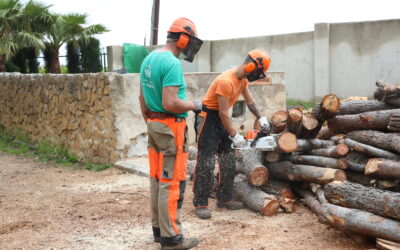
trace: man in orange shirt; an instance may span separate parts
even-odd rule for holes
[[[202,102],[203,106],[202,111],[199,115],[198,120],[198,149],[197,162],[194,177],[194,197],[193,202],[196,209],[196,215],[201,219],[206,219],[211,218],[211,213],[208,209],[208,199],[212,191],[213,183],[213,172],[217,153],[218,154],[219,172],[219,177],[218,188],[216,197],[218,207],[224,207],[230,210],[236,210],[245,207],[241,202],[233,200],[233,183],[235,175],[235,166],[234,153],[231,147],[232,144],[238,147],[246,145],[245,138],[235,130],[228,114],[228,111],[242,94],[250,111],[255,115],[262,127],[270,127],[267,118],[262,116],[256,105],[254,100],[248,88],[248,82],[250,82],[265,78],[264,72],[268,69],[271,61],[269,56],[263,51],[259,50],[254,50],[249,52],[243,64],[227,71],[219,75],[211,84]]]

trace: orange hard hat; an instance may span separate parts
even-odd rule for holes
[[[182,17],[177,19],[172,23],[172,24],[168,31],[168,32],[177,33],[185,33],[189,35],[197,37],[197,32],[195,24],[190,20],[188,18]]]
[[[253,50],[248,53],[251,58],[257,63],[257,68],[263,68],[263,72],[267,71],[270,65],[271,61],[271,60],[268,54],[265,52],[261,50]]]

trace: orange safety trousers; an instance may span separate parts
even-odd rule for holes
[[[154,237],[161,237],[161,243],[170,244],[179,244],[182,240],[182,231],[179,216],[183,201],[186,182],[186,174],[188,153],[187,136],[187,128],[185,119],[169,117],[164,119],[148,119],[147,122],[149,148],[148,149],[149,155],[150,177],[152,222]]]

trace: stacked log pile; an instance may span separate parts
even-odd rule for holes
[[[326,95],[319,104],[308,114],[301,113],[301,108],[294,108],[272,115],[281,117],[286,112],[286,124],[280,119],[279,132],[289,131],[297,136],[297,147],[296,152],[289,153],[277,152],[264,152],[263,158],[264,164],[268,170],[270,181],[280,180],[289,182],[295,186],[294,190],[304,201],[318,217],[321,222],[343,231],[359,243],[364,243],[365,239],[372,237],[377,239],[376,246],[383,248],[384,244],[397,244],[389,241],[400,243],[400,191],[399,183],[400,177],[400,86],[392,85],[382,81],[378,81],[374,96],[376,100],[361,100],[341,102],[335,95]],[[272,119],[273,130],[277,131],[276,119]]]

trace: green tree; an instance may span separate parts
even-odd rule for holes
[[[48,28],[47,33],[44,40],[47,48],[48,48],[51,55],[50,65],[49,69],[51,73],[60,73],[59,50],[61,46],[68,42],[80,40],[86,43],[88,42],[90,37],[94,35],[103,33],[108,31],[104,25],[98,24],[93,25],[85,27],[87,20],[87,14],[74,14],[60,15],[56,14],[51,17],[51,24]]]
[[[81,68],[82,68],[79,51],[79,47],[77,42],[73,41],[67,43],[67,67],[69,72],[72,73],[80,73],[82,72]]]
[[[50,6],[32,0],[25,4],[26,5],[21,4],[19,0],[0,0],[0,72],[5,72],[5,61],[9,60],[21,49],[27,47],[32,47],[38,52],[44,45],[41,39],[42,35],[41,30],[42,32],[47,25],[49,18],[48,9]]]
[[[81,47],[82,65],[82,71],[86,73],[92,72],[91,73],[101,72],[102,70],[101,60],[100,55],[100,43],[98,39],[94,38],[90,38],[88,42],[86,43],[82,42],[80,46]]]

